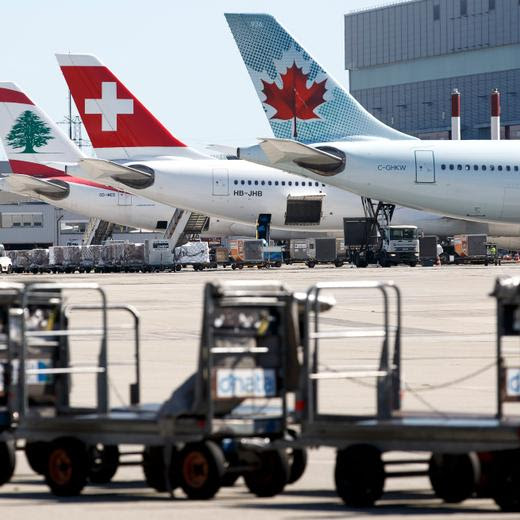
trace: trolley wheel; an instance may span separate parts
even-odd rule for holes
[[[307,466],[308,456],[306,448],[290,448],[286,450],[289,463],[289,476],[287,484],[292,484],[299,480],[303,475]],[[288,428],[287,433],[288,439],[293,440],[297,439],[298,435],[296,431]]]
[[[307,464],[308,456],[306,448],[294,448],[289,450],[288,456],[289,458],[289,476],[287,484],[292,484],[299,480],[303,475],[305,471]]]
[[[49,447],[47,466],[45,476],[45,480],[52,493],[57,496],[75,496],[80,494],[87,482],[89,470],[89,460],[85,444],[77,439],[71,438],[61,438],[52,442]]]
[[[196,443],[188,443],[179,453],[177,460],[178,479],[181,487],[189,499],[201,499],[203,500],[213,498],[220,488],[222,483],[222,478],[225,472],[225,459],[222,450],[218,445],[211,441],[205,441]]]
[[[32,470],[37,474],[44,475],[46,471],[48,458],[49,443],[41,441],[26,441],[24,451],[28,463]]]
[[[88,453],[90,461],[89,474],[88,476],[91,483],[100,484],[105,484],[110,482],[118,469],[119,463],[119,449],[117,445],[103,445],[99,445],[89,446]]]
[[[143,454],[143,468],[146,484],[157,491],[162,492],[168,491],[168,487],[166,481],[166,474],[164,450],[163,446],[145,446]],[[175,447],[172,447],[172,458],[170,466],[169,481],[172,490],[178,487],[178,482],[175,467],[176,452]]]
[[[244,267],[244,265],[243,264],[239,264],[238,267],[238,269],[242,270]]]
[[[520,450],[512,450],[496,453],[494,458],[492,484],[492,497],[501,510],[505,512],[520,512]]]
[[[221,487],[233,487],[241,475],[238,473],[225,473],[221,479]]]
[[[417,266],[417,262],[412,262],[408,265],[413,268]]]
[[[336,260],[334,263],[335,267],[338,268],[342,267],[344,265],[343,261]]]
[[[288,482],[290,473],[288,457],[283,450],[270,450],[261,451],[257,453],[259,467],[250,472],[244,473],[244,478],[247,488],[254,494],[259,497],[271,497],[281,493]]]
[[[464,501],[472,495],[476,488],[479,472],[479,464],[477,455],[475,453],[463,454],[451,454],[433,453],[430,459],[428,472],[430,481],[433,489],[437,497],[448,503],[458,503]]]
[[[382,497],[385,479],[385,470],[380,451],[376,447],[369,445],[352,445],[345,449],[339,450],[336,457],[335,476],[336,492],[345,504],[352,507],[371,507]]]
[[[14,473],[16,464],[16,451],[15,444],[13,440],[8,440],[0,442],[0,486],[8,482],[9,482]]]
[[[310,261],[308,262],[307,263],[307,267],[310,268],[314,268],[316,264],[315,263],[315,262]]]

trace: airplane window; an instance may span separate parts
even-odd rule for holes
[[[284,186],[285,186],[285,181],[281,181],[281,185]]]
[[[494,165],[490,165],[490,171],[494,171],[495,170],[495,166]]]
[[[446,169],[446,165],[444,164],[441,165],[441,170],[445,170]]]
[[[234,185],[238,185],[238,180],[234,180]]]
[[[462,165],[460,164],[457,165],[457,170],[460,171],[462,170]]]
[[[248,185],[251,185],[253,183],[251,182],[253,181],[249,180],[247,181]]]
[[[243,180],[241,180],[241,185],[244,185],[245,183],[245,181]]]
[[[474,165],[473,168],[475,171],[478,171],[479,167],[478,165]]]
[[[275,181],[275,186],[278,186],[279,185],[279,181]]]
[[[271,186],[272,185],[272,181],[268,181],[268,185]]]
[[[317,182],[315,182],[315,186],[318,187],[319,187],[319,183]]]
[[[258,181],[256,179],[254,182],[255,185],[258,185]]]
[[[498,168],[498,171],[502,171],[503,169],[504,168],[500,165],[496,168]]]
[[[510,172],[511,170],[511,166],[507,165],[506,167],[506,171]]]
[[[487,169],[486,165],[482,165],[482,170],[484,171],[488,170]]]
[[[514,166],[514,171],[517,172],[519,171],[519,167],[518,166]]]
[[[468,171],[470,170],[470,165],[468,164],[465,165],[465,170]]]
[[[452,164],[450,164],[449,167],[450,170],[454,170],[454,165]]]
[[[288,185],[291,186],[292,186],[292,181],[288,181]]]
[[[297,181],[295,181],[295,186],[298,186],[299,184],[299,182]]]
[[[261,181],[261,184],[262,186],[265,185],[265,181]]]

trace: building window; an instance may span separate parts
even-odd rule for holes
[[[467,0],[460,0],[460,15],[463,16],[467,16],[468,12],[467,11]]]
[[[440,20],[440,6],[439,4],[435,4],[433,7],[433,17],[434,21]]]

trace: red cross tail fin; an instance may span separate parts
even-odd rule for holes
[[[162,124],[96,56],[85,54],[55,54],[81,118],[98,157],[111,160],[120,159],[152,158],[162,156],[171,156],[197,159],[207,157],[188,147],[173,135]]]

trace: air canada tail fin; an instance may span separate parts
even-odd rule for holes
[[[4,148],[13,173],[31,175],[42,177],[52,177],[63,174],[67,164],[77,164],[84,154],[57,126],[48,115],[32,102],[30,98],[15,84],[10,82],[0,82],[0,139]]]
[[[341,86],[322,69],[278,22],[274,17],[264,14],[225,14],[226,18],[275,136],[282,139],[293,139],[306,143],[331,141],[349,139],[415,139],[380,122],[367,111]]]
[[[174,156],[198,159],[207,157],[188,147],[169,132],[157,119],[96,56],[85,54],[55,54],[97,156],[104,159],[130,159],[163,156]]]

